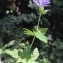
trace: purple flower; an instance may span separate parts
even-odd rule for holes
[[[50,0],[33,0],[34,3],[40,7],[48,6],[49,3],[50,5]]]

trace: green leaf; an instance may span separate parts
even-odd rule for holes
[[[14,58],[19,58],[18,54],[18,50],[16,49],[12,50],[5,50],[6,53],[10,55]]]
[[[39,56],[39,53],[38,48],[35,48],[32,54],[31,55],[30,59],[28,60],[32,61],[36,60]]]
[[[27,61],[30,57],[31,55],[31,46],[30,45],[26,47],[23,51],[24,52],[19,51],[18,54],[21,59],[25,59],[26,57]]]
[[[26,47],[23,52],[25,56],[27,59],[28,60],[30,58],[31,54],[31,46],[30,45]]]
[[[25,46],[28,46],[29,44],[29,42],[27,40],[25,43]]]
[[[26,58],[25,57],[24,53],[20,51],[18,51],[18,56],[22,59]]]
[[[16,63],[28,63],[26,59],[27,58],[23,59],[19,58]]]
[[[51,63],[48,59],[48,58],[43,57],[43,60],[42,58],[41,63]]]
[[[17,59],[19,60],[15,63],[39,63],[35,61],[39,56],[39,52],[37,48],[36,47],[31,55],[31,53],[30,48],[31,50],[31,46],[29,46],[25,48],[23,52],[19,51],[18,54],[20,58]]]
[[[15,41],[16,40],[13,40],[9,42],[8,45],[9,46],[14,45]]]
[[[39,10],[40,13],[42,14],[46,14],[47,12],[47,10],[44,10],[44,7],[40,7]]]
[[[5,60],[5,63],[14,63],[14,60],[12,59],[9,59]]]
[[[47,43],[47,38],[43,33],[39,32],[34,32],[36,37],[37,38],[45,43]]]
[[[4,46],[4,48],[14,45],[15,41],[16,40],[13,40],[11,41],[7,44]]]
[[[28,61],[28,63],[39,63],[36,61]]]
[[[51,63],[47,60],[49,59],[43,58],[43,62],[46,63]]]
[[[33,36],[34,36],[34,34],[31,30],[24,28],[22,29],[24,29],[24,33],[30,36],[30,35]]]
[[[39,28],[40,32],[42,32],[43,34],[47,34],[46,33],[48,29],[49,28]]]

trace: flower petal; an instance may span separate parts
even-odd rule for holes
[[[37,0],[33,0],[33,1],[36,5],[40,6],[39,1]]]
[[[44,6],[48,6],[49,3],[50,5],[50,0],[41,0],[43,1],[42,4]]]
[[[34,3],[40,7],[48,6],[49,3],[50,5],[50,0],[33,0]]]

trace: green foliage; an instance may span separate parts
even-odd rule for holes
[[[30,46],[26,47],[23,51],[24,52],[19,51],[18,54],[21,59],[25,59],[26,58],[28,60],[30,56],[31,52],[31,49],[30,51],[31,47]]]
[[[37,38],[45,43],[47,43],[47,38],[46,35],[45,37],[43,33],[39,32],[34,32],[36,37]]]
[[[24,28],[24,33],[31,36],[34,36],[34,34],[31,30],[27,29]]]
[[[37,48],[36,47],[32,53],[29,45],[28,47],[27,47],[22,51],[24,52],[19,51],[18,54],[20,58],[18,59],[17,63],[33,63],[33,62],[37,63],[39,62],[35,61],[38,57],[39,56],[39,52]]]
[[[43,15],[47,13],[48,10],[44,10],[44,7],[40,7],[42,8],[39,8],[39,12]]]
[[[53,43],[52,50],[51,52],[53,53],[51,53],[49,58],[53,61],[57,63],[60,63],[58,62],[62,63],[63,61],[62,59],[63,55],[63,50],[62,52],[63,48],[63,41],[62,43],[60,39],[58,39]],[[53,60],[56,59],[56,61]],[[61,51],[61,52],[60,53],[60,51]]]
[[[62,63],[62,60],[58,58],[57,61],[57,63]]]
[[[40,32],[42,32],[43,34],[47,34],[46,33],[48,29],[49,28],[39,28]]]
[[[32,53],[30,59],[30,61],[38,60],[36,59],[39,57],[39,53],[38,48],[35,48]]]
[[[15,58],[19,58],[18,55],[18,51],[19,50],[15,49],[11,51],[7,49],[6,51],[5,49],[5,52]]]
[[[16,40],[13,40],[11,41],[2,48],[4,48],[9,47],[13,45],[14,45],[15,41]]]
[[[29,63],[39,63],[37,62],[42,63],[63,63],[63,59],[62,61],[63,57],[63,0],[49,0],[51,1],[50,6],[42,8],[38,8],[38,6],[33,3],[32,0],[0,0],[0,56],[1,60],[2,58],[4,59],[3,62],[5,61],[5,63],[16,63],[13,58],[21,57],[21,58],[17,59],[19,62],[20,63],[21,63],[21,61],[24,63],[28,62],[27,61],[28,59]],[[40,21],[38,27],[39,27],[37,31],[37,27],[34,26],[37,26],[38,19],[39,17],[39,13],[43,14],[42,15],[40,18]],[[34,41],[30,52],[29,47],[27,49],[27,46],[29,46],[31,42],[32,41]],[[50,33],[52,37],[52,41],[47,39],[46,35],[47,37]],[[34,36],[36,37],[34,38],[38,38],[33,40],[32,39],[33,35]],[[23,59],[20,59],[22,58],[22,56],[23,54]],[[49,58],[50,60],[52,62],[49,62]],[[51,10],[48,12],[46,11]],[[24,27],[24,31],[23,29]],[[39,49],[39,53],[38,51]],[[19,51],[19,55],[18,53]],[[57,40],[58,39],[60,40]],[[36,47],[38,48],[35,48]],[[38,54],[35,54],[36,53]],[[11,56],[8,56],[9,55]],[[37,60],[34,60],[35,59]],[[31,61],[32,60],[34,61]]]
[[[48,28],[43,28],[43,29],[39,31],[39,29],[36,33],[36,31],[33,31],[33,32],[27,29],[24,29],[25,34],[29,35],[34,36],[45,43],[47,43],[47,38],[44,34],[46,33],[47,29]],[[42,31],[43,31],[43,33],[39,32]]]
[[[16,62],[12,59],[8,59],[4,62],[7,63],[14,63]]]
[[[40,62],[41,63],[51,63],[47,58],[43,58]]]
[[[21,50],[13,49],[15,50],[7,50],[9,49],[5,50],[6,55],[7,54],[8,54],[14,58],[18,59],[17,60],[17,62],[15,63],[31,63],[29,62],[34,63],[32,62],[39,63],[36,61],[39,56],[39,53],[38,48],[35,48],[32,52],[31,50],[31,46],[30,45],[28,46],[23,50],[19,49]],[[9,60],[6,60],[6,62],[9,62]]]

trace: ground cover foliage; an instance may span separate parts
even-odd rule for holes
[[[51,11],[49,11],[45,14],[42,16],[41,15],[41,19],[39,25],[39,31],[43,32],[38,35],[38,33],[35,33],[35,30],[37,30],[37,26],[39,15],[39,13],[38,6],[33,3],[32,0],[1,0],[0,3],[0,59],[1,59],[0,63],[2,62],[7,63],[26,63],[28,60],[28,63],[33,63],[33,62],[36,63],[63,63],[63,1],[61,0],[50,0],[51,2],[49,6],[47,7],[45,7],[45,9],[49,9]],[[36,37],[32,46],[33,47],[29,47],[32,45],[30,45],[33,39],[34,34],[33,36],[34,33]],[[46,41],[44,38],[43,34],[45,34],[48,39],[47,44]],[[17,58],[19,58],[19,61],[18,59],[18,62],[16,58]],[[43,38],[40,37],[43,36]],[[22,59],[25,58],[27,59]],[[24,33],[26,32],[26,34]],[[24,31],[25,29],[25,32]],[[20,58],[19,57],[22,57]],[[32,62],[31,61],[32,59]]]

